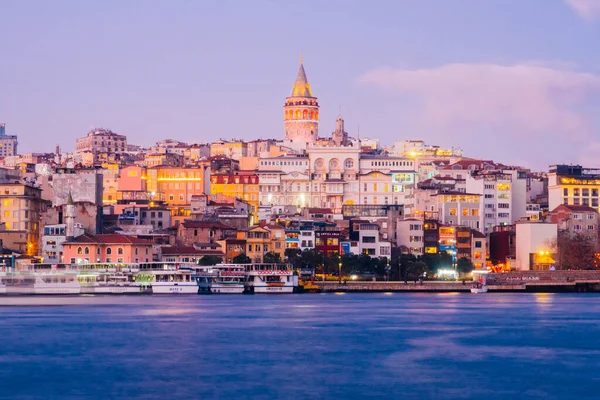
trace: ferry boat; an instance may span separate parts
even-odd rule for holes
[[[196,280],[192,278],[193,272],[192,268],[178,268],[174,269],[152,270],[146,272],[154,276],[150,284],[152,289],[152,294],[198,294],[199,288]]]
[[[218,264],[220,265],[195,268],[195,278],[199,288],[199,293],[239,294],[244,293],[246,277],[246,269],[244,265],[236,264]]]
[[[81,294],[138,294],[142,291],[140,283],[136,282],[132,274],[82,274],[77,277],[77,279],[81,286]]]
[[[293,293],[298,284],[298,276],[294,274],[291,268],[288,264],[245,264],[246,272],[246,291],[250,293]]]
[[[66,272],[48,273],[38,272],[33,275],[34,279],[33,286],[33,294],[80,294],[81,290],[81,286],[77,279],[77,273],[71,272]]]

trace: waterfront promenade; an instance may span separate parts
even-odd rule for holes
[[[600,292],[600,271],[592,270],[582,270],[578,271],[514,271],[503,273],[492,273],[487,275],[487,284],[489,292]],[[473,282],[439,281],[408,282],[400,281],[383,282],[379,281],[350,281],[344,282],[314,281],[322,292],[469,292]]]

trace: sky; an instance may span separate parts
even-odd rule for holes
[[[328,136],[341,109],[349,135],[380,139],[383,145],[408,139],[462,149],[465,155],[540,169],[559,163],[580,163],[591,168],[600,166],[600,0],[306,0],[298,2],[271,0],[106,0],[99,2],[73,0],[0,0],[0,122],[6,123],[7,133],[19,135],[19,153],[53,151],[57,143],[65,151],[73,151],[76,137],[84,136],[91,127],[102,127],[127,135],[129,143],[148,146],[167,137],[187,142],[207,142],[222,138],[284,138],[283,105],[296,77],[301,52],[308,78],[321,106],[319,135]]]

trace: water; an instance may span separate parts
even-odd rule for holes
[[[461,399],[472,398],[499,399],[586,399],[598,398],[600,347],[600,296],[593,294],[379,294],[333,294],[268,296],[107,297],[1,298],[1,304],[23,304],[0,308],[0,399],[97,399],[120,398],[173,399],[177,398],[242,399],[322,399],[400,399]]]

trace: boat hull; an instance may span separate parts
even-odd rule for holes
[[[481,288],[471,288],[471,293],[476,294],[482,293],[486,293],[488,290],[488,288],[487,287],[483,287]]]
[[[109,285],[107,286],[89,286],[81,288],[81,293],[84,294],[137,294],[141,293],[141,286],[115,286]]]
[[[33,293],[36,294],[50,295],[53,294],[70,294],[72,295],[81,293],[81,286],[55,286],[51,285],[45,286],[40,286],[34,285],[33,289]]]
[[[244,287],[243,283],[237,284],[231,284],[227,285],[223,284],[213,283],[209,289],[210,293],[221,294],[240,294],[244,292]]]
[[[152,293],[155,294],[198,294],[199,286],[195,283],[170,283],[166,284],[154,283],[152,285]]]
[[[293,293],[294,287],[292,286],[278,286],[254,285],[253,288],[253,292],[256,294],[276,294]]]

